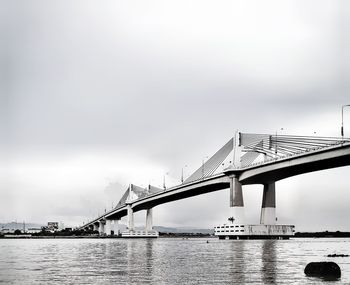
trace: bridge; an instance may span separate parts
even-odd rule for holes
[[[297,175],[316,171],[350,165],[350,139],[346,138],[260,134],[237,133],[209,159],[182,183],[167,189],[163,189],[150,185],[145,189],[131,183],[116,206],[116,207],[83,225],[80,229],[98,231],[102,235],[119,234],[118,223],[122,217],[127,216],[127,231],[121,234],[125,237],[131,237],[140,236],[155,237],[159,234],[153,230],[153,208],[158,205],[224,189],[230,189],[230,216],[227,223],[215,228],[215,234],[222,238],[226,237],[274,235],[292,235],[294,226],[276,225],[276,203],[275,194],[276,188],[275,183],[280,180]],[[244,201],[243,197],[242,186],[251,184],[264,184],[260,221],[260,225],[250,226],[245,223]],[[135,231],[133,213],[146,209],[146,223],[144,231]]]

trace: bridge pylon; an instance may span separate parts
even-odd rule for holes
[[[234,141],[233,158],[233,162],[232,164],[234,168],[240,168],[241,166],[242,149],[241,138],[241,134],[240,132],[236,132],[234,137]]]

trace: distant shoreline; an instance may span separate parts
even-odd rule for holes
[[[350,238],[350,232],[332,231],[325,231],[321,232],[296,232],[294,236],[292,237],[297,238]]]
[[[106,237],[108,236],[90,235],[36,235],[32,236],[27,234],[17,235],[10,234],[8,235],[0,236],[0,239],[87,239],[85,238],[100,239],[109,238],[113,239],[123,238],[120,236],[112,236]],[[343,232],[337,231],[333,232],[326,231],[322,232],[296,232],[292,238],[350,238],[350,232]],[[160,238],[217,238],[217,237],[209,234],[197,233],[178,233],[160,232]]]

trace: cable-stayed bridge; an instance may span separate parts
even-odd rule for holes
[[[121,235],[126,237],[143,236],[157,236],[152,224],[153,216],[153,208],[158,205],[173,201],[224,189],[230,188],[230,205],[231,213],[227,223],[215,228],[215,233],[221,238],[227,236],[232,237],[267,236],[288,236],[293,234],[293,226],[281,225],[276,225],[275,182],[286,178],[305,173],[349,165],[350,161],[350,139],[346,138],[310,136],[301,136],[241,133],[237,133],[228,142],[182,183],[167,189],[163,189],[150,185],[146,188],[130,184],[121,198],[116,207],[82,226],[81,229],[98,230],[101,235],[118,234],[118,222],[122,217],[127,216],[127,224],[128,230]],[[260,221],[260,225],[245,225],[244,201],[242,190],[242,185],[263,183],[264,187]],[[146,210],[146,225],[144,231],[135,231],[133,214],[141,210]]]

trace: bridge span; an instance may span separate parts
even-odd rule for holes
[[[162,189],[149,185],[146,189],[130,184],[126,191],[115,208],[105,213],[80,227],[82,229],[98,230],[101,235],[119,234],[118,222],[122,217],[127,216],[127,231],[122,236],[147,236],[156,237],[157,233],[153,229],[153,208],[158,205],[207,193],[230,188],[230,208],[231,213],[227,220],[227,225],[216,227],[215,232],[220,237],[228,236],[232,237],[245,236],[249,231],[249,235],[254,235],[254,229],[258,229],[257,237],[276,231],[281,235],[292,235],[293,226],[276,226],[275,182],[293,176],[321,170],[350,165],[350,139],[327,137],[283,136],[260,134],[246,134],[238,133],[232,138],[205,163],[181,184],[167,189]],[[242,189],[242,185],[259,184],[264,184],[260,221],[260,225],[253,229],[245,223],[244,203]],[[133,214],[142,210],[146,210],[146,222],[145,231],[135,231]],[[234,227],[243,227],[238,230]]]

